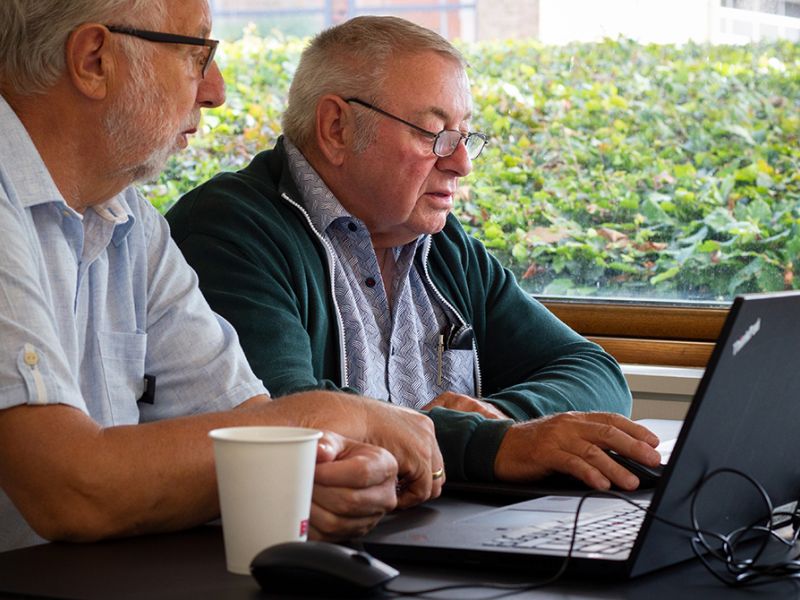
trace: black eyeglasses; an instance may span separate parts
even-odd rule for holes
[[[344,101],[351,103],[355,103],[406,125],[428,137],[433,139],[433,153],[439,157],[448,157],[454,153],[463,138],[468,156],[471,160],[478,157],[487,143],[488,137],[481,133],[473,132],[463,133],[457,130],[444,129],[437,133],[429,131],[357,98],[349,98]]]
[[[138,29],[124,26],[106,25],[106,27],[110,32],[122,34],[140,38],[149,41],[162,43],[185,44],[199,46],[204,46],[209,49],[207,56],[205,56],[200,64],[201,72],[201,77],[204,78],[213,60],[219,42],[218,40],[145,30]]]

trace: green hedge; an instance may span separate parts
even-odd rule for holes
[[[464,182],[457,213],[466,227],[499,255],[531,292],[561,295],[652,296],[718,300],[743,292],[800,288],[795,274],[800,265],[800,45],[784,42],[749,46],[658,46],[622,40],[554,47],[526,41],[474,44],[463,48],[471,66],[475,112],[473,128],[490,134],[490,143]],[[256,151],[272,146],[280,131],[279,119],[303,40],[249,36],[225,45],[220,60],[227,83],[227,104],[206,114],[203,133],[168,168],[157,184],[144,186],[145,194],[163,211],[182,193],[219,171],[240,168]]]

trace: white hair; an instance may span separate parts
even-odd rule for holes
[[[466,68],[466,62],[462,54],[439,34],[401,18],[388,16],[359,16],[317,34],[303,52],[288,95],[288,106],[282,118],[283,133],[302,150],[314,140],[316,107],[319,99],[327,94],[335,94],[344,98],[358,97],[371,102],[377,102],[392,58],[433,51],[449,57]],[[359,110],[356,114],[357,130],[356,149],[364,149],[372,140],[376,116]]]
[[[76,28],[85,23],[113,24],[144,28],[156,28],[165,22],[166,16],[165,0],[0,0],[0,86],[22,95],[40,93],[53,86],[65,70],[65,47],[69,36]],[[140,64],[146,52],[138,40],[125,36],[120,42],[134,64]]]

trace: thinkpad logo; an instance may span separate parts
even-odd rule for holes
[[[732,350],[734,356],[738,354],[744,347],[759,331],[761,327],[761,320],[759,317],[756,322],[752,324],[742,336],[733,343]]]

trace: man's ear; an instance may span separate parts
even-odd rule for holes
[[[90,98],[98,100],[104,99],[108,93],[109,81],[114,72],[115,66],[115,56],[111,49],[113,45],[110,32],[100,24],[87,23],[80,26],[71,33],[68,39],[66,47],[66,73],[72,83],[79,92]]]
[[[332,94],[324,95],[318,102],[316,113],[316,139],[319,150],[328,162],[335,166],[340,166],[344,160],[348,150],[352,143],[355,125],[353,115],[349,105],[340,97]]]

